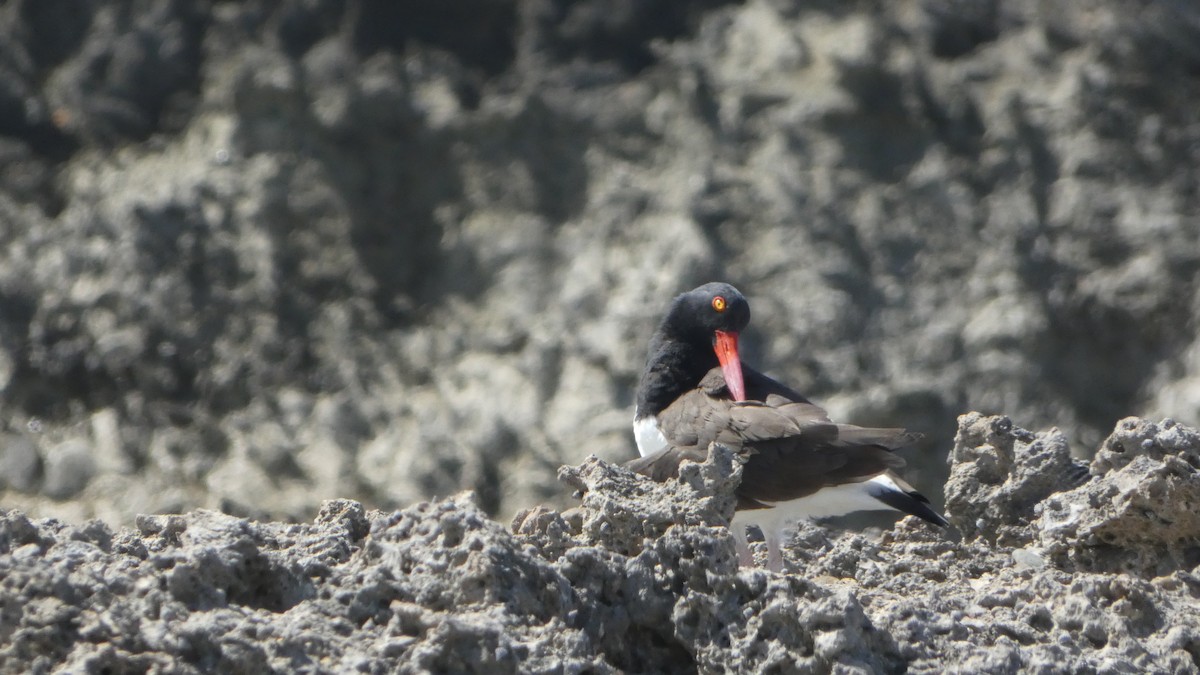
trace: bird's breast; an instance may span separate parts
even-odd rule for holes
[[[635,438],[640,456],[645,457],[667,448],[668,442],[661,430],[656,417],[651,415],[635,419],[633,424]]]

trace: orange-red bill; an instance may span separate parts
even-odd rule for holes
[[[744,381],[737,344],[738,336],[737,332],[729,332],[716,330],[713,346],[721,366],[723,375],[727,386],[736,401],[746,401]]]

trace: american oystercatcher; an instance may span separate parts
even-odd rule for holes
[[[948,522],[931,508],[927,499],[893,473],[905,463],[892,451],[915,440],[919,436],[897,428],[867,428],[831,422],[824,410],[787,386],[741,363],[738,351],[738,335],[750,322],[750,308],[745,298],[733,285],[713,282],[675,297],[650,342],[649,354],[637,393],[634,431],[641,457],[627,466],[658,481],[674,477],[682,461],[704,461],[711,442],[724,444],[746,457],[736,511],[731,525],[742,564],[749,565],[753,560],[746,538],[746,526],[759,525],[768,545],[768,566],[776,571],[782,568],[781,540],[787,525],[804,517],[816,519],[869,510],[898,510],[942,527]]]

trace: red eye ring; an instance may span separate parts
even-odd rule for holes
[[[727,307],[727,303],[726,299],[722,296],[715,296],[712,300],[712,306],[715,311],[719,313],[724,312]]]

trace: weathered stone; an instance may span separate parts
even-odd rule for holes
[[[30,491],[36,486],[42,467],[42,462],[34,442],[25,436],[14,434],[1,434],[0,439],[0,488],[8,488],[21,491]]]
[[[848,532],[800,522],[786,550],[788,574],[738,568],[727,523],[741,465],[729,451],[714,446],[707,462],[688,464],[682,480],[657,483],[595,458],[560,472],[582,503],[564,514],[544,507],[527,511],[506,529],[488,518],[469,493],[392,512],[369,511],[350,500],[326,501],[312,524],[256,522],[210,511],[140,517],[137,530],[111,530],[98,520],[76,525],[0,512],[0,673],[80,669],[251,672],[331,671],[496,672],[1190,672],[1198,666],[1200,614],[1193,521],[1186,518],[1189,482],[1191,444],[1145,446],[1143,453],[1069,491],[1048,493],[1033,475],[1038,467],[1054,471],[1058,453],[1019,448],[1054,436],[1023,433],[1002,418],[964,415],[963,432],[952,475],[1001,480],[1000,504],[1032,504],[1041,517],[994,520],[1000,511],[981,510],[982,534],[957,540],[911,517],[882,532]],[[1106,446],[1149,423],[1123,422]],[[1063,526],[1063,511],[1076,513],[1076,524]],[[1179,426],[1179,438],[1194,438],[1194,430]],[[1093,543],[1106,535],[1118,546]]]
[[[1191,672],[1199,667],[1193,429],[1169,422],[1123,421],[1084,475],[1065,449],[1095,449],[1118,417],[1132,410],[1194,422],[1200,415],[1200,232],[1195,223],[1200,4],[994,0],[817,3],[611,0],[425,3],[9,0],[0,4],[0,406],[9,436],[36,440],[0,447],[2,505],[37,515],[0,517],[0,671],[246,672],[444,670],[600,671],[757,669],[940,672]],[[846,422],[913,426],[930,440],[906,452],[911,480],[936,500],[954,416],[964,409],[1003,411],[1046,433],[1027,434],[979,414],[959,430],[947,500],[961,543],[904,520],[880,536],[800,526],[786,562],[800,581],[734,569],[725,529],[732,465],[695,465],[683,487],[648,486],[597,460],[566,472],[585,503],[573,508],[555,473],[591,453],[611,463],[631,457],[630,398],[653,322],[671,294],[716,277],[738,284],[755,305],[746,359],[792,383]],[[421,588],[469,601],[470,611],[447,609]],[[512,534],[485,519],[524,511]],[[411,583],[394,575],[407,564],[430,566]],[[429,499],[470,489],[476,501]]]
[[[783,378],[846,422],[912,426],[929,440],[905,452],[916,485],[942,483],[947,429],[962,409],[1003,410],[1041,429],[1056,424],[1077,448],[1094,448],[1125,410],[1192,421],[1200,414],[1199,233],[1194,223],[1200,5],[1190,2],[1132,3],[867,1],[805,6],[773,1],[679,0],[660,7],[621,0],[458,2],[442,11],[419,5],[308,0],[234,2],[10,0],[0,8],[0,251],[0,404],[6,423],[40,427],[48,444],[82,440],[98,452],[86,486],[18,470],[4,503],[42,515],[130,524],[135,514],[211,508],[259,518],[306,519],[325,498],[344,495],[387,509],[472,488],[485,512],[503,519],[538,504],[567,507],[555,471],[592,453],[611,462],[632,456],[630,399],[654,320],[673,293],[719,277],[748,293],[756,316],[744,340],[749,362]]]
[[[1200,566],[1200,433],[1168,419],[1157,425],[1146,420],[1129,417],[1119,423],[1111,436],[1104,442],[1092,463],[1092,472],[1102,478],[1075,489],[1052,496],[1039,506],[1038,534],[1041,546],[1060,567],[1112,572],[1125,571],[1140,575],[1163,575]]]
[[[1038,435],[1014,426],[1009,418],[970,413],[959,418],[959,429],[951,455],[952,469],[946,488],[947,516],[956,529],[969,539],[980,538],[1007,546],[1019,546],[1029,542],[1032,532],[1028,526],[1036,517],[1035,507],[1050,494],[1072,488],[1088,479],[1088,467],[1072,460],[1065,436],[1056,428]]]
[[[95,463],[90,446],[81,440],[68,440],[49,447],[46,451],[44,461],[44,481],[43,490],[49,496],[56,499],[68,499],[76,496],[88,485],[95,473]]]

